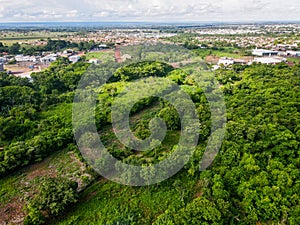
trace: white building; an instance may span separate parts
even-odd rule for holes
[[[47,64],[51,63],[52,62],[56,61],[57,57],[57,54],[50,54],[48,55],[47,55],[39,60],[42,61],[40,62]]]
[[[34,56],[28,56],[20,55],[16,55],[15,58],[16,61],[19,62],[36,62],[38,61],[38,57]]]
[[[300,57],[300,52],[298,51],[286,51],[286,55],[288,55],[296,57]]]
[[[232,58],[223,57],[219,59],[218,63],[219,67],[222,63],[224,66],[233,65],[234,63],[234,59]]]
[[[100,49],[104,49],[107,48],[107,45],[105,44],[101,44],[98,46]]]
[[[258,58],[253,58],[255,59],[251,62],[253,63],[269,64],[267,65],[272,64],[274,64],[272,65],[277,64],[282,62],[286,62],[286,58],[278,57],[262,57]]]
[[[278,55],[278,51],[275,51],[263,49],[253,49],[252,51],[252,55],[261,56],[269,56],[269,57]]]
[[[72,55],[74,56],[70,56],[69,59],[72,63],[75,63],[79,61],[81,57],[78,55]]]
[[[227,66],[235,64],[246,64],[245,60],[241,59],[237,59],[225,57],[221,57],[218,62],[218,66],[222,65]]]

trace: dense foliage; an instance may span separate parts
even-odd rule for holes
[[[206,142],[211,130],[209,105],[203,91],[195,81],[199,75],[205,78],[205,74],[194,74],[189,66],[183,71],[172,67],[165,63],[147,61],[127,65],[108,63],[96,68],[95,81],[89,87],[97,94],[96,123],[101,139],[111,154],[127,163],[138,165],[153,164],[166,158],[177,146],[180,135],[180,118],[174,107],[164,100],[152,97],[141,99],[136,103],[131,111],[130,127],[139,139],[145,139],[150,135],[151,121],[152,117],[160,117],[165,121],[168,129],[163,143],[152,151],[136,152],[118,142],[111,128],[111,106],[117,95],[128,85],[139,79],[154,76],[173,81],[189,94],[195,106],[201,128],[199,142],[193,157],[180,173],[158,185],[142,188],[121,186],[107,181],[95,183],[84,195],[92,199],[80,203],[62,220],[62,224],[222,224],[300,224],[300,160],[299,156],[300,128],[300,65],[289,67],[283,63],[275,66],[255,64],[251,66],[234,66],[231,70],[223,69],[216,71],[215,75],[224,93],[227,110],[227,132],[219,153],[213,164],[205,171],[199,173],[199,161],[205,149]],[[72,64],[64,59],[60,59],[43,72],[34,74],[32,84],[25,79],[0,74],[0,147],[0,176],[4,176],[25,166],[41,161],[54,152],[65,148],[70,144],[74,143],[71,120],[71,108],[77,84],[89,66],[83,62]],[[76,184],[60,178],[43,179],[34,197],[29,200],[26,224],[39,224],[45,221],[45,216],[58,215],[71,203],[77,202]],[[96,82],[104,77],[111,77],[107,84],[98,89]],[[208,86],[204,93],[214,92]]]
[[[227,129],[226,136],[221,149],[212,166],[204,172],[199,173],[197,168],[199,161],[193,159],[177,176],[166,181],[160,185],[149,188],[124,188],[120,190],[120,186],[100,183],[95,184],[92,190],[87,190],[86,195],[100,188],[92,202],[85,202],[77,206],[75,211],[68,214],[68,218],[58,224],[67,224],[73,221],[80,224],[87,224],[83,220],[88,219],[89,223],[102,224],[113,224],[117,221],[130,224],[134,223],[141,224],[267,224],[299,224],[300,220],[299,205],[299,189],[300,169],[299,153],[299,127],[300,113],[299,100],[300,66],[289,67],[284,64],[273,66],[255,65],[236,67],[231,70],[223,69],[216,71],[216,77],[220,83],[220,88],[224,91],[227,110]],[[146,126],[147,122],[143,122],[136,126],[136,131],[140,137],[147,137]],[[192,85],[182,86],[190,93],[193,99],[201,98],[201,92],[192,91],[196,87]],[[104,200],[100,197],[112,190],[122,193],[113,194],[111,198]],[[203,151],[201,141],[195,153],[195,158]],[[188,76],[182,83],[193,84],[192,77]],[[112,209],[101,210],[101,203],[110,205]],[[162,109],[155,107],[151,111],[154,115]],[[152,114],[146,112],[142,118],[147,119]],[[203,122],[207,121],[207,116],[200,114]],[[203,112],[204,105],[200,104],[199,113]],[[96,214],[100,212],[105,212],[100,219]],[[115,136],[108,136],[105,140],[109,141]],[[124,200],[130,197],[131,201],[125,204]],[[164,145],[155,151],[159,154]],[[120,158],[129,157],[125,155],[119,155]],[[177,190],[171,195],[169,194],[171,190]],[[122,208],[126,213],[117,210]],[[193,188],[187,185],[193,183]],[[152,202],[157,203],[152,208]],[[117,216],[113,213],[117,211]]]
[[[34,224],[41,224],[45,222],[46,217],[53,215],[57,216],[57,215],[61,214],[68,205],[76,202],[78,198],[77,189],[77,183],[64,178],[42,178],[39,182],[37,189],[37,193],[32,199],[31,197],[26,207],[27,212],[28,210],[28,214],[25,219],[24,223],[29,225]]]

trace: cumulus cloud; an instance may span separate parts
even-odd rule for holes
[[[23,1],[19,0],[1,0],[0,11],[0,21],[4,22],[7,21],[165,21],[174,21],[178,22],[183,21],[236,21],[259,20],[298,20],[298,13],[300,9],[300,2],[292,0],[280,1],[282,0],[221,0],[160,0],[61,0],[46,0],[42,1],[38,0]]]

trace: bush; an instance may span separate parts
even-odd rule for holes
[[[29,199],[29,201],[26,208],[28,213],[27,218],[26,216],[24,224],[41,224],[45,222],[45,218],[53,215],[56,216],[61,214],[69,204],[77,202],[78,197],[77,188],[78,186],[76,182],[69,180],[65,178],[42,178],[39,185],[37,189],[37,194],[33,198]]]

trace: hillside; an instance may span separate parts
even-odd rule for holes
[[[143,91],[134,89],[142,78],[145,86],[156,77],[165,82],[158,90],[163,93],[171,81],[185,91],[190,97],[195,108],[193,113],[197,114],[199,126],[195,152],[186,165],[174,176],[160,183],[143,187],[126,186],[111,181],[95,173],[92,166],[81,154],[74,139],[72,120],[72,106],[77,85],[86,72],[89,65],[83,62],[72,64],[66,60],[60,59],[46,70],[32,75],[33,84],[24,79],[1,74],[0,85],[0,224],[116,224],[300,224],[300,160],[299,156],[300,126],[300,64],[290,67],[284,64],[272,65],[254,64],[250,66],[235,66],[231,69],[220,69],[212,73],[198,68],[195,62],[188,63],[178,70],[166,63],[150,61],[124,64],[106,62],[94,69],[104,76],[94,75],[94,82],[85,87],[97,96],[95,111],[95,121],[98,134],[110,154],[126,164],[147,166],[159,163],[177,150],[182,128],[181,113],[165,99],[154,97],[141,98],[130,111],[130,129],[141,140],[149,138],[153,124],[149,123],[153,117],[164,119],[166,126],[166,136],[162,142],[153,149],[137,152],[118,141],[111,123],[111,111],[113,103],[127,86],[132,85],[134,93],[138,93],[143,97]],[[219,81],[218,90],[223,91],[226,108],[226,133],[220,150],[212,165],[202,172],[198,170],[209,136],[218,130],[212,129],[213,114],[208,100],[216,96],[211,75]],[[97,84],[105,77],[111,77],[100,89]],[[124,112],[130,103],[124,101]],[[203,82],[202,87],[197,81],[200,77]]]

